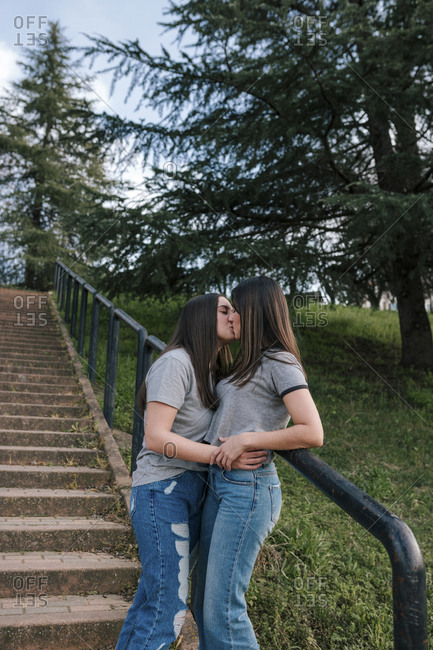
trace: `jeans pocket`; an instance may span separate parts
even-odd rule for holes
[[[281,510],[282,504],[281,484],[280,483],[269,486],[271,503],[271,520],[275,525],[279,518]]]
[[[225,481],[229,483],[247,486],[253,486],[255,483],[253,472],[249,470],[230,470],[222,469],[221,473],[222,477]]]
[[[130,502],[130,518],[132,521],[132,518],[135,512],[137,503],[137,487],[132,487],[131,491]]]

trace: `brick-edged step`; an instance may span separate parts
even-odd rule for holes
[[[2,409],[6,410],[6,406],[28,404],[34,405],[38,404],[64,407],[65,406],[88,407],[83,397],[78,394],[61,394],[38,392],[24,391],[0,390],[0,402]]]
[[[127,543],[131,541],[131,531],[129,527],[123,524],[103,520],[102,518],[62,517],[0,517],[0,553],[16,552],[17,549],[25,549],[29,551],[57,551],[61,552],[101,550],[108,550],[119,542],[122,536]]]
[[[62,447],[22,446],[0,446],[0,464],[23,465],[47,465],[52,464],[59,465],[63,464],[76,465],[80,466],[94,464],[105,457],[104,452],[92,449],[84,448]]]
[[[66,351],[61,352],[57,350],[55,351],[47,351],[44,353],[30,353],[24,349],[17,351],[11,351],[10,348],[0,349],[0,357],[7,362],[12,361],[20,361],[31,362],[38,361],[59,362],[57,363],[66,362],[64,363],[70,362],[70,358]]]
[[[0,429],[0,444],[8,446],[38,446],[47,447],[52,446],[56,447],[60,446],[65,447],[76,447],[81,446],[94,448],[97,438],[95,432],[71,432],[49,431],[40,430],[34,431],[14,429]]]
[[[14,340],[6,341],[0,339],[0,355],[14,353],[25,354],[26,350],[32,349],[32,354],[42,355],[45,354],[54,355],[58,354],[63,356],[66,352],[66,346],[60,343],[44,344],[38,344],[33,346],[25,345],[20,345],[18,341]]]
[[[32,321],[24,322],[21,319],[21,324],[16,319],[10,319],[4,320],[5,312],[1,310],[1,305],[0,309],[2,321],[2,330],[0,334],[0,339],[5,338],[14,337],[18,339],[26,339],[30,338],[36,341],[46,338],[54,338],[59,337],[59,330],[56,323],[48,323],[44,326],[35,326]]]
[[[63,366],[61,368],[39,367],[34,367],[28,364],[24,365],[20,364],[7,364],[3,362],[0,366],[0,375],[7,374],[28,375],[30,379],[34,376],[39,376],[43,377],[48,376],[56,379],[59,378],[70,377],[71,373],[70,369]]]
[[[118,501],[119,497],[111,493],[94,490],[63,489],[33,488],[23,488],[1,487],[0,492],[0,511],[3,516],[14,516],[18,513],[22,516],[81,516],[85,517],[110,512]]]
[[[4,650],[24,649],[29,650],[47,650],[51,648],[65,650],[112,650],[130,605],[120,595],[92,595],[87,597],[73,596],[48,597],[40,604],[45,606],[30,605],[22,608],[16,607],[16,599],[0,600],[0,647]]]
[[[71,363],[66,360],[31,359],[27,359],[5,358],[3,355],[1,369],[5,369],[9,372],[18,371],[22,370],[27,372],[30,369],[38,370],[39,372],[43,372],[45,370],[55,370],[55,375],[64,374],[64,371],[68,372],[68,365]]]
[[[0,487],[6,487],[13,486],[27,488],[31,487],[38,488],[60,488],[73,489],[85,488],[104,485],[108,484],[110,480],[110,474],[107,470],[75,466],[73,467],[30,465],[31,466],[8,465],[0,465]]]
[[[8,372],[0,371],[0,383],[5,382],[11,383],[15,382],[20,383],[31,383],[52,385],[57,386],[58,384],[71,387],[77,385],[77,379],[69,374],[65,374],[61,376],[57,376],[52,374],[47,374],[33,373],[28,371],[16,372]]]
[[[49,418],[36,416],[0,415],[0,429],[28,429],[32,431],[40,430],[49,431],[70,431],[76,428],[81,430],[93,427],[93,420],[89,417],[74,418],[54,417]]]
[[[22,330],[16,333],[13,332],[0,334],[0,346],[14,345],[23,348],[27,347],[33,352],[45,347],[59,347],[58,337],[59,335],[56,331],[51,334],[42,335],[38,334],[36,339],[35,334],[34,327],[32,331],[28,330],[25,334]]]
[[[61,395],[66,394],[73,394],[78,396],[79,384],[75,381],[66,383],[61,382],[49,384],[45,382],[40,383],[33,381],[6,381],[0,380],[0,391],[21,392],[42,393],[57,394]]]
[[[76,406],[52,404],[46,399],[44,404],[33,404],[28,402],[22,403],[2,403],[0,400],[0,415],[29,415],[43,417],[68,417],[77,419],[87,415],[88,411],[87,406]]]
[[[72,552],[65,553],[53,552],[24,552],[18,553],[0,554],[0,598],[14,598],[19,603],[23,603],[28,598],[27,594],[38,587],[50,596],[58,595],[96,593],[102,594],[107,593],[118,594],[130,589],[136,587],[140,572],[140,563],[128,559],[115,557],[106,553]]]

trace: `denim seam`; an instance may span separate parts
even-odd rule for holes
[[[245,537],[246,532],[250,525],[250,522],[255,508],[257,497],[257,486],[255,481],[254,484],[254,494],[252,506],[248,518],[244,523],[244,527],[238,542],[238,546],[232,568],[230,583],[230,595],[232,594],[233,580],[236,566],[240,552],[241,546],[243,541]],[[231,600],[229,597],[228,608],[228,620],[231,620],[230,601]],[[237,650],[234,648],[230,625],[229,627],[229,631],[232,648],[232,650]]]
[[[157,612],[152,629],[150,630],[148,635],[146,639],[146,644],[154,631],[156,626],[156,620],[158,617],[161,610],[160,603],[161,605],[161,588],[163,577],[164,570],[163,566],[161,550],[161,546],[159,534],[156,520],[154,502],[154,496],[155,492],[153,486],[151,490],[150,508],[154,525],[159,555],[161,559],[160,562],[159,588],[158,589]]]

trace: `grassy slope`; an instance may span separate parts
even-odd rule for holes
[[[431,483],[432,445],[433,375],[404,370],[398,366],[400,344],[397,313],[344,307],[297,313],[296,330],[312,393],[321,414],[325,430],[325,446],[317,452],[324,460],[407,522],[417,537],[427,565],[428,590],[431,602],[431,580],[433,524],[431,514],[433,507]],[[392,648],[391,570],[387,554],[376,540],[283,461],[277,459],[279,471],[283,485],[284,504],[280,521],[261,552],[247,597],[250,612],[262,649],[289,649],[354,650]],[[135,338],[122,326],[116,403],[115,426],[126,431],[132,431],[132,399],[135,377]],[[168,339],[183,299],[162,304],[157,301],[116,303],[164,341]],[[100,344],[98,367],[99,385],[103,385],[105,344]]]

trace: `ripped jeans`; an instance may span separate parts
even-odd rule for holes
[[[207,472],[186,471],[169,479],[138,486],[132,488],[130,514],[138,545],[142,569],[137,591],[124,623],[115,650],[166,650],[180,633],[186,615],[191,553],[199,540],[202,508],[206,492]]]

